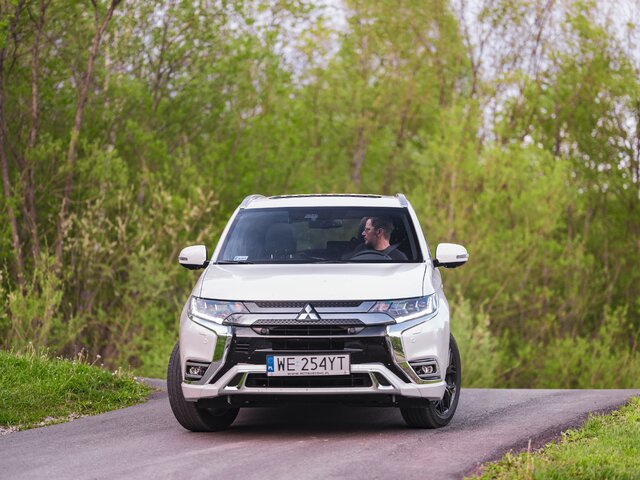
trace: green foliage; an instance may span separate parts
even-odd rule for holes
[[[456,339],[461,355],[463,374],[464,387],[484,387],[488,385],[497,386],[501,384],[498,375],[500,373],[501,359],[500,344],[491,332],[489,317],[481,311],[474,310],[468,300],[459,298],[456,302],[451,303],[451,313],[455,321],[452,325],[452,332]]]
[[[640,374],[640,357],[637,352],[640,335],[630,324],[627,309],[606,310],[597,334],[591,335],[582,335],[574,337],[556,336],[534,342],[516,333],[507,333],[497,337],[491,330],[492,321],[488,314],[472,308],[468,300],[460,298],[452,303],[452,315],[455,320],[451,329],[458,342],[461,352],[465,383],[466,387],[483,387],[487,386],[517,388],[635,388]]]
[[[527,452],[516,455],[509,453],[499,462],[489,465],[479,478],[484,479],[601,479],[629,479],[636,478],[640,467],[640,431],[637,426],[640,421],[640,399],[634,398],[625,407],[608,415],[594,415],[579,429],[566,431],[558,443],[553,443],[536,453]]]
[[[0,299],[3,303],[3,307],[0,313],[0,331],[4,331],[4,348],[12,347],[18,350],[23,350],[31,345],[46,346],[56,350],[62,349],[77,336],[81,328],[76,318],[63,318],[61,306],[63,299],[63,279],[56,274],[53,268],[53,259],[43,254],[33,269],[32,277],[25,286],[24,291],[17,289],[7,292],[0,288]]]
[[[29,348],[22,354],[0,351],[0,427],[10,427],[24,429],[45,424],[57,423],[81,416],[100,413],[134,404],[144,400],[151,389],[133,378],[129,373],[121,370],[110,372],[88,363],[87,358],[81,355],[77,356],[73,361],[49,358],[46,351]]]
[[[635,328],[630,326],[626,308],[613,311],[606,309],[597,334],[588,337],[580,336],[574,338],[560,337],[554,339],[540,349],[525,348],[524,342],[520,341],[519,354],[516,360],[521,366],[507,383],[513,385],[531,388],[587,388],[593,386],[600,388],[635,388],[640,374],[640,358],[637,351],[640,336]]]
[[[181,247],[202,242],[212,249],[230,214],[245,195],[315,192],[403,192],[410,198],[431,243],[458,242],[467,246],[472,260],[461,270],[442,272],[452,299],[452,330],[459,336],[467,386],[638,386],[637,333],[640,326],[640,197],[637,104],[640,90],[635,60],[607,20],[599,21],[598,3],[561,1],[546,9],[538,2],[507,0],[480,2],[478,12],[461,12],[465,2],[346,0],[336,5],[305,1],[164,2],[129,1],[120,3],[102,39],[89,86],[75,162],[69,162],[69,144],[96,24],[91,6],[71,1],[48,2],[44,15],[39,2],[28,0],[18,19],[15,0],[2,2],[0,49],[6,46],[2,69],[8,181],[11,189],[0,202],[0,340],[5,348],[24,349],[30,342],[70,356],[86,348],[90,355],[101,354],[109,366],[131,365],[146,374],[161,376],[177,333],[177,316],[195,277],[174,262]],[[37,63],[37,120],[32,124],[33,62]],[[21,253],[14,251],[9,211],[15,212]],[[68,213],[59,219],[67,178],[71,180]],[[22,255],[26,278],[17,277],[17,255]],[[58,237],[63,238],[61,258],[56,258]]]

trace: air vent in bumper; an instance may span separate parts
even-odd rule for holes
[[[341,388],[372,387],[371,376],[367,373],[353,373],[349,375],[331,376],[314,376],[306,377],[302,376],[292,377],[271,377],[264,374],[249,374],[245,384],[247,388]]]

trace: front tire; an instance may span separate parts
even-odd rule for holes
[[[167,373],[167,387],[170,405],[174,415],[178,422],[186,429],[195,432],[207,432],[225,430],[232,424],[238,414],[239,408],[217,409],[209,409],[199,408],[196,402],[190,402],[185,400],[182,390],[182,374],[180,360],[179,343],[176,343],[170,358]]]
[[[459,352],[455,338],[451,334],[449,348],[449,364],[445,373],[445,380],[446,384],[444,396],[441,400],[430,402],[427,407],[420,407],[400,408],[402,416],[408,426],[415,428],[440,428],[448,425],[453,417],[457,407],[460,395],[461,383],[461,361]]]

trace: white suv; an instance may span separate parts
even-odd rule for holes
[[[464,246],[440,243],[433,260],[415,213],[405,196],[335,195],[248,196],[234,212],[209,262],[205,245],[191,246],[181,251],[178,262],[190,269],[205,268],[184,307],[180,319],[180,339],[171,356],[168,369],[168,393],[174,416],[184,428],[194,431],[213,431],[227,428],[234,421],[240,407],[279,405],[291,402],[336,402],[399,407],[404,420],[411,427],[436,428],[449,424],[459,401],[461,378],[460,355],[449,326],[449,308],[438,267],[455,268],[469,260]]]

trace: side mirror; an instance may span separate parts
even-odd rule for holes
[[[179,263],[184,267],[191,270],[195,270],[204,268],[209,264],[206,245],[196,245],[183,248],[179,255]]]
[[[437,246],[436,253],[436,257],[434,260],[434,267],[442,266],[446,268],[456,268],[468,262],[469,256],[465,247],[461,245],[449,243],[442,243]]]

